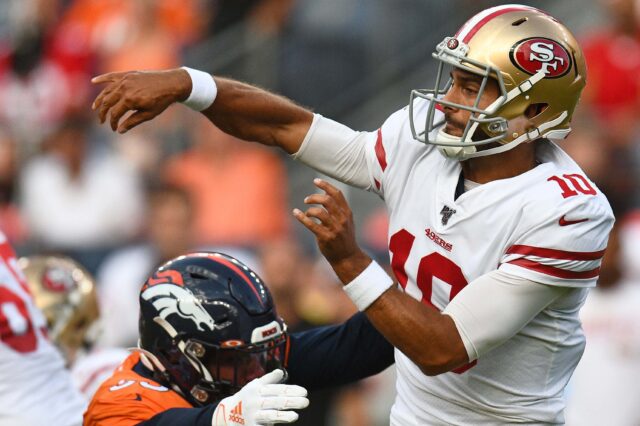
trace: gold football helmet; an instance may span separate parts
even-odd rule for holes
[[[565,26],[544,12],[529,6],[517,5],[502,5],[482,11],[465,23],[455,36],[445,38],[436,48],[433,57],[439,61],[434,90],[413,90],[410,99],[410,125],[414,138],[422,142],[437,145],[442,155],[460,160],[503,152],[513,148],[521,143],[541,138],[563,139],[569,134],[572,115],[586,82],[586,66],[582,51],[574,37]],[[444,75],[448,67],[458,68],[483,77],[474,106],[466,106],[443,99],[451,84]],[[443,132],[445,122],[443,114],[437,111],[447,107],[470,111],[471,115],[461,138]],[[489,78],[497,80],[500,96],[484,110],[478,107]],[[417,129],[414,103],[417,97],[429,100],[424,129]],[[547,107],[529,120],[524,131],[514,125],[514,119],[523,117],[528,107],[537,103]],[[476,146],[494,144],[480,151]]]
[[[34,297],[36,304],[44,314],[48,324],[49,336],[64,354],[70,363],[78,350],[91,346],[96,336],[95,325],[99,315],[95,281],[89,272],[78,263],[70,258],[59,256],[32,256],[19,259],[19,265],[24,272],[29,287]]]

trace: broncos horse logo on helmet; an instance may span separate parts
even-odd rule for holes
[[[164,385],[178,391],[194,405],[208,404],[234,393],[251,380],[282,366],[287,327],[277,315],[270,293],[257,274],[237,259],[221,253],[198,252],[181,256],[166,263],[152,274],[140,291],[139,347],[144,363],[152,369],[157,380]]]
[[[171,283],[157,284],[148,288],[141,293],[141,297],[146,300],[151,302],[156,309],[161,318],[166,320],[169,315],[176,314],[183,318],[192,320],[196,325],[199,331],[206,331],[201,325],[202,324],[210,330],[214,330],[217,326],[214,321],[195,296],[189,290]]]

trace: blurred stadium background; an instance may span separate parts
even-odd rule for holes
[[[434,68],[429,56],[436,44],[478,10],[505,2],[466,0],[0,0],[0,225],[20,254],[61,253],[72,256],[98,276],[104,330],[100,343],[105,346],[133,346],[137,335],[137,288],[154,266],[189,249],[206,247],[230,252],[258,269],[274,292],[279,311],[293,330],[341,321],[355,310],[343,295],[330,268],[317,255],[310,235],[291,218],[290,209],[301,206],[304,196],[314,191],[312,172],[279,153],[232,139],[184,107],[173,107],[161,117],[121,137],[99,124],[89,105],[97,91],[89,77],[109,71],[157,69],[186,65],[253,83],[276,91],[357,129],[373,130],[392,112],[408,103],[410,89],[429,86]],[[636,421],[609,424],[640,424],[640,393],[634,387],[640,380],[640,270],[636,248],[640,246],[640,123],[640,2],[633,0],[549,0],[523,2],[549,11],[577,34],[585,49],[589,67],[588,84],[572,135],[563,145],[609,197],[618,218],[616,246],[607,253],[608,267],[603,266],[602,287],[584,311],[589,349],[569,390],[569,424],[588,424],[578,418],[604,415],[613,420],[620,412]],[[301,424],[370,425],[385,424],[394,392],[392,371],[356,386],[312,396],[312,404]],[[355,213],[360,241],[379,261],[386,263],[386,217],[374,195],[345,188]]]

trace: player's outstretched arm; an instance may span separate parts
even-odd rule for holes
[[[311,328],[307,330],[290,334],[287,369],[289,383],[300,385],[311,391],[324,388],[341,386],[361,380],[379,373],[394,363],[394,348],[371,323],[364,313],[358,312],[342,324]]]
[[[303,409],[308,406],[309,402],[306,389],[299,386],[280,383],[284,376],[284,371],[278,369],[250,382],[235,394],[221,400],[215,407],[210,405],[205,407],[191,408],[175,408],[164,411],[143,422],[134,424],[146,426],[164,426],[177,425],[202,426],[255,426],[290,423],[294,423],[300,417],[295,410]]]
[[[366,302],[367,295],[350,294],[360,309],[364,311],[373,324],[389,342],[399,349],[428,375],[434,375],[446,372],[468,363],[469,359],[465,346],[451,317],[442,314],[434,308],[424,305],[392,286],[391,278],[387,277],[389,282],[380,289],[383,294],[373,300]],[[373,285],[375,280],[368,280],[367,271],[370,266],[378,266],[357,246],[351,211],[342,193],[326,181],[317,179],[313,182],[326,193],[314,194],[305,198],[305,203],[320,205],[311,207],[305,212],[294,210],[294,216],[315,235],[320,249],[344,284],[353,283],[356,278],[364,280],[363,284]]]
[[[299,106],[287,99],[250,85],[234,80],[216,77],[214,85],[209,78],[209,89],[214,91],[207,96],[215,101],[200,111],[214,124],[227,133],[242,139],[279,147],[290,153],[297,152],[313,120],[312,112]],[[103,74],[92,79],[92,83],[104,85],[101,91],[94,101],[92,107],[98,114],[101,124],[108,119],[112,130],[124,133],[142,123],[151,120],[160,114],[173,103],[185,101],[194,97],[193,91],[201,90],[198,81],[194,84],[190,75],[185,69],[181,68],[163,71],[132,71]]]

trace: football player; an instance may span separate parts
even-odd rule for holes
[[[432,90],[413,90],[409,106],[391,115],[376,132],[358,132],[258,88],[186,68],[157,72],[127,72],[102,75],[93,80],[106,85],[93,103],[103,123],[108,117],[113,130],[123,132],[157,115],[177,101],[201,112],[223,130],[240,138],[282,148],[300,161],[347,184],[372,191],[384,199],[390,214],[389,249],[398,286],[354,244],[347,205],[335,189],[320,180],[317,184],[326,193],[309,196],[305,202],[314,206],[293,215],[316,234],[323,252],[343,282],[349,295],[395,348],[398,394],[390,416],[392,425],[528,423],[563,423],[563,390],[586,345],[578,315],[590,287],[594,286],[614,218],[607,199],[555,142],[570,133],[572,115],[585,84],[586,67],[580,46],[566,27],[543,11],[524,5],[504,5],[482,11],[437,45],[433,55],[439,70]]]
[[[285,376],[283,364],[287,339],[286,326],[277,315],[269,292],[259,277],[243,263],[232,257],[218,253],[194,253],[173,259],[160,267],[143,285],[140,292],[139,348],[125,360],[115,373],[99,387],[84,416],[85,425],[179,424],[184,425],[252,425],[293,422],[299,417],[295,410],[307,407],[306,390],[300,386],[281,384]]]
[[[94,344],[100,330],[99,312],[95,280],[85,268],[73,259],[63,256],[42,255],[20,258],[18,263],[24,274],[37,306],[43,313],[47,321],[49,337],[64,355],[76,386],[88,401],[93,395],[98,387],[129,354],[124,348],[95,348]]]
[[[38,309],[11,247],[3,234],[0,231],[0,315],[0,424],[32,426],[43,425],[80,425],[82,421],[82,412],[87,405],[73,384],[69,372],[65,367],[64,359],[47,335],[47,324],[42,312]]]

